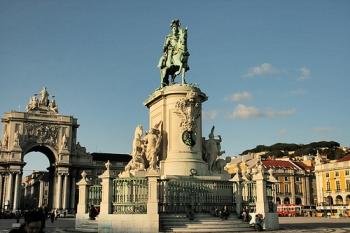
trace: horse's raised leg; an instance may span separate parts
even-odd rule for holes
[[[181,76],[182,78],[182,85],[186,84],[185,77],[185,68],[182,68]]]

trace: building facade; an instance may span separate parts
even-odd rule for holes
[[[316,205],[316,191],[315,187],[316,185],[313,166],[310,163],[308,164],[301,161],[293,161],[287,158],[281,159],[273,159],[261,160],[263,165],[266,170],[271,170],[277,181],[275,184],[275,188],[276,204],[290,204],[308,206]],[[250,154],[245,156],[240,157],[233,159],[231,163],[227,165],[228,172],[233,175],[237,173],[245,174],[249,174],[252,169],[260,159],[260,156]],[[247,187],[248,193],[246,194],[250,197],[251,189]]]
[[[317,188],[317,205],[340,206],[350,206],[350,152],[342,158],[338,160],[327,161],[318,154],[316,161],[315,169]]]

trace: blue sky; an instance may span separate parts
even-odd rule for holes
[[[216,125],[216,133],[223,137],[222,148],[226,150],[226,155],[234,155],[260,144],[270,145],[277,142],[304,143],[321,140],[334,140],[345,146],[350,145],[350,128],[347,118],[349,111],[350,23],[350,2],[345,0],[333,1],[316,0],[300,1],[180,1],[130,1],[92,1],[86,0],[64,1],[31,1],[1,0],[0,8],[0,111],[23,110],[30,96],[46,86],[51,95],[55,95],[61,114],[75,116],[80,124],[78,139],[90,152],[130,153],[134,128],[141,123],[148,129],[148,110],[142,103],[159,85],[159,72],[156,66],[160,56],[165,36],[169,33],[171,20],[177,18],[188,28],[189,65],[191,70],[187,72],[188,81],[197,84],[210,98],[203,106],[204,113],[203,132],[207,136],[212,125]]]

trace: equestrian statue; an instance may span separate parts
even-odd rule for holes
[[[180,20],[173,20],[171,24],[171,33],[166,36],[165,42],[163,48],[163,54],[160,59],[158,65],[160,69],[161,83],[161,87],[167,86],[169,85],[169,76],[171,76],[171,82],[170,84],[174,84],[176,76],[181,74],[182,82],[180,83],[184,84],[186,83],[185,78],[185,71],[189,70],[188,61],[189,53],[187,49],[187,28],[180,28]]]

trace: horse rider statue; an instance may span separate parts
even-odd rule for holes
[[[163,48],[163,54],[160,59],[158,65],[160,69],[161,83],[161,87],[169,85],[169,76],[171,76],[171,84],[173,84],[177,75],[181,74],[182,80],[182,84],[185,84],[185,71],[189,70],[188,61],[189,53],[187,50],[187,28],[180,28],[180,22],[178,19],[172,21],[170,27],[171,25],[171,33],[166,36],[165,42]]]

